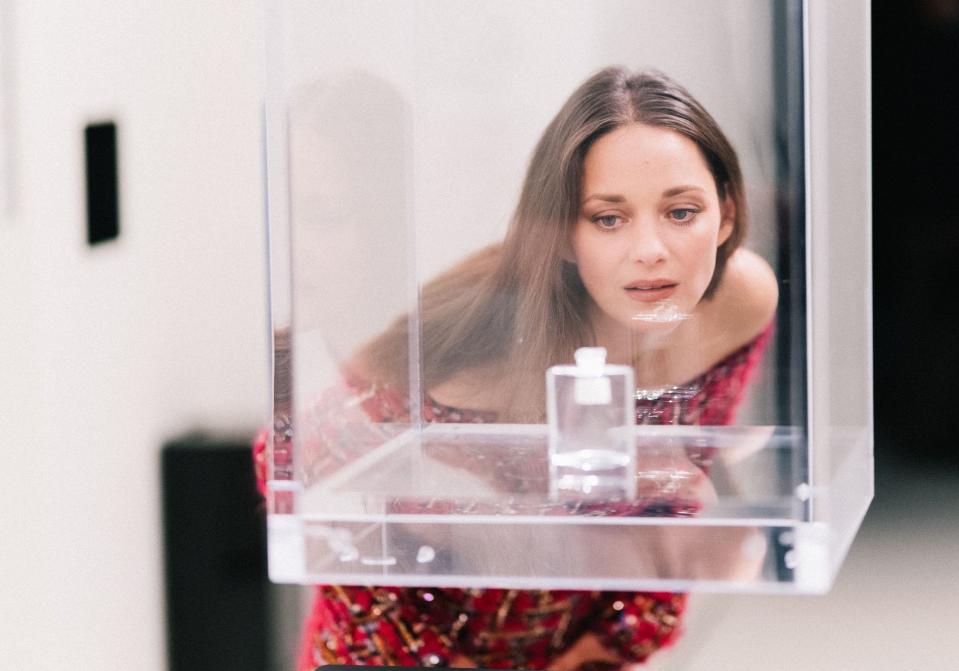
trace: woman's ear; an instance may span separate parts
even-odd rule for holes
[[[717,248],[725,243],[732,234],[735,228],[736,216],[736,205],[727,188],[727,194],[722,198],[721,207],[721,219],[717,242]]]

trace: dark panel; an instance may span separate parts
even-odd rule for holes
[[[270,588],[266,573],[265,510],[256,488],[248,440],[214,440],[197,434],[169,443],[162,452],[162,482],[169,659],[171,671],[261,671],[270,668],[269,629]]]
[[[959,0],[910,0],[872,3],[873,100],[874,316],[876,443],[880,477],[888,464],[891,478],[901,468],[959,468],[959,457],[952,420],[956,413],[954,388],[959,377],[959,306],[956,295],[959,278],[959,211],[954,202],[959,176]]]
[[[90,125],[85,128],[86,195],[87,201],[87,240],[91,245],[117,238],[119,232],[119,205],[116,125],[111,122]]]
[[[773,79],[775,104],[776,172],[776,236],[779,241],[777,256],[780,295],[776,319],[777,423],[805,426],[807,418],[806,336],[806,282],[805,177],[803,3],[799,0],[784,0],[773,4]],[[794,474],[807,472],[809,460],[806,454],[780,451],[779,487],[783,491],[788,491]],[[793,580],[792,572],[785,560],[787,549],[783,544],[776,543],[771,554],[780,580]],[[794,514],[808,520],[809,505],[796,500]]]

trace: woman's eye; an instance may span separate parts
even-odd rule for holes
[[[612,230],[618,227],[620,223],[620,217],[617,215],[602,215],[593,218],[593,220],[601,229]]]
[[[692,208],[677,208],[670,211],[669,214],[670,218],[675,222],[680,223],[688,223],[693,220],[698,211]]]

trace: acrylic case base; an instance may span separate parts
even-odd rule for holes
[[[631,496],[613,497],[551,494],[545,425],[443,425],[405,431],[316,485],[296,492],[297,506],[313,513],[271,516],[270,554],[281,559],[271,565],[271,578],[281,582],[519,588],[821,592],[828,588],[832,575],[829,529],[809,520],[813,491],[806,482],[804,434],[789,427],[636,427],[636,488]],[[851,462],[836,476],[851,488],[871,465]]]

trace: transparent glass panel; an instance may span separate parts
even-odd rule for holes
[[[809,140],[811,229],[809,233],[810,300],[810,344],[809,431],[813,442],[808,534],[822,545],[809,554],[803,577],[825,589],[835,576],[873,495],[873,466],[871,272],[871,159],[869,22],[863,19],[868,9],[857,4],[815,3],[809,10]]]
[[[863,3],[808,8],[797,2],[402,2],[282,0],[269,4],[267,134],[275,364],[275,422],[269,448],[270,568],[274,581],[545,588],[771,591],[826,590],[871,498],[868,104],[868,24]],[[604,347],[603,362],[573,361],[577,349]]]

